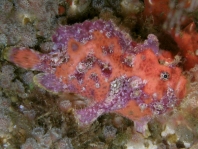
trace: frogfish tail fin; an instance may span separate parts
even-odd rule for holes
[[[4,58],[20,67],[24,68],[25,69],[29,69],[36,70],[36,67],[41,63],[40,56],[41,58],[41,54],[40,53],[28,48],[24,47],[20,48],[16,47],[12,47],[7,49],[6,50],[4,54]]]

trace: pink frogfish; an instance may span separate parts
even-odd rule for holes
[[[49,53],[41,53],[29,48],[21,47],[11,47],[6,53],[7,60],[23,68],[42,72],[34,76],[34,81],[38,86],[55,93],[71,93],[79,97],[90,99],[91,103],[82,109],[76,109],[74,114],[79,124],[83,125],[90,124],[104,113],[113,112],[120,114],[132,120],[137,120],[147,116],[151,116],[164,113],[170,110],[179,104],[181,100],[185,95],[186,89],[186,79],[182,74],[182,70],[174,64],[171,54],[167,52],[162,52],[159,48],[159,43],[157,38],[154,34],[149,34],[147,39],[141,43],[137,43],[131,39],[129,35],[118,28],[110,21],[95,20],[97,21],[86,21],[82,23],[77,23],[70,26],[62,26],[57,29],[56,33],[51,37],[54,44]]]

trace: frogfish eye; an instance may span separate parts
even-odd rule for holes
[[[167,81],[170,77],[169,73],[167,72],[161,72],[160,77],[161,80]]]

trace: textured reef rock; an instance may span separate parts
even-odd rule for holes
[[[46,54],[40,53],[28,48],[22,47],[13,47],[8,50],[5,55],[8,60],[23,68],[44,72],[34,76],[34,82],[39,86],[51,92],[58,93],[72,93],[80,97],[88,99],[92,102],[86,108],[75,110],[75,115],[80,125],[90,124],[102,114],[113,111],[133,120],[138,120],[144,117],[151,116],[164,113],[178,104],[185,94],[186,79],[182,74],[182,70],[176,66],[173,58],[170,53],[164,51],[160,51],[158,39],[152,34],[148,34],[148,39],[141,43],[137,43],[131,39],[129,35],[121,31],[110,21],[95,20],[97,21],[87,21],[69,26],[62,26],[57,29],[56,33],[52,37],[54,44],[51,52]]]
[[[165,0],[160,2],[157,0],[145,0],[145,8],[143,14],[144,18],[147,18],[152,17],[153,23],[157,26],[161,28],[171,36],[176,43],[179,48],[181,55],[185,58],[185,62],[183,66],[185,70],[189,70],[195,66],[196,63],[197,65],[198,60],[197,55],[198,57],[197,42],[197,32],[196,23],[197,18],[193,16],[197,16],[198,1],[194,0],[188,1],[179,0],[177,1],[173,1]]]
[[[173,37],[176,42],[181,50],[182,53],[185,57],[186,63],[185,61],[184,67],[187,71],[188,70],[194,67],[198,62],[198,57],[197,59],[198,53],[198,43],[197,45],[198,35],[196,29],[195,24],[196,23],[192,22],[180,32],[180,34],[173,32]]]

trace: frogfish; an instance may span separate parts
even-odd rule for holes
[[[45,89],[50,92],[57,93],[66,93],[75,95],[81,98],[88,99],[92,102],[84,108],[75,110],[74,115],[80,125],[85,125],[90,124],[95,121],[98,117],[105,113],[114,112],[135,121],[145,117],[150,117],[167,112],[177,106],[185,95],[186,91],[186,79],[181,70],[175,63],[173,58],[169,52],[160,50],[159,46],[159,42],[157,38],[154,34],[149,34],[146,40],[140,43],[135,42],[128,34],[121,30],[111,21],[96,20],[92,21],[86,21],[82,23],[77,23],[72,25],[60,26],[56,31],[52,37],[53,45],[49,53],[42,53],[27,47],[10,47],[6,52],[5,56],[7,60],[22,68],[39,71],[40,73],[34,76],[34,82],[40,87]]]

